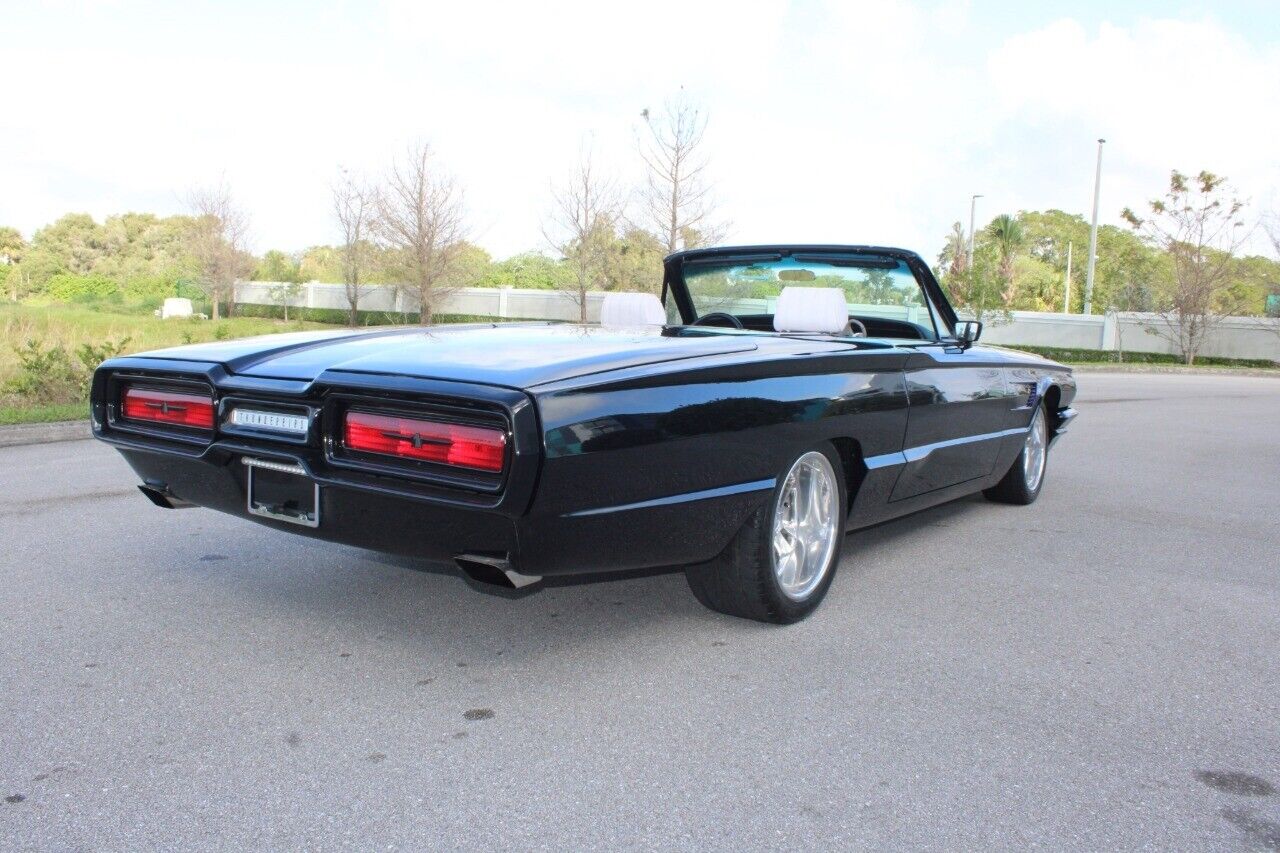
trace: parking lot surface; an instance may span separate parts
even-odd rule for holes
[[[114,449],[89,441],[0,449],[0,849],[299,848],[741,849],[767,847],[1280,849],[1280,380],[1221,376],[1081,374],[1078,421],[1051,454],[1045,491],[1033,507],[996,506],[976,497],[852,535],[827,602],[809,621],[779,629],[706,612],[677,573],[554,586],[520,599],[479,593],[449,570],[288,535],[206,510],[168,511],[150,506]]]

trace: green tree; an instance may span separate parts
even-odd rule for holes
[[[20,262],[27,248],[27,243],[17,229],[6,226],[0,226],[0,265],[6,266]]]
[[[99,225],[87,214],[68,214],[35,232],[24,265],[36,289],[40,289],[54,276],[61,273],[86,275],[92,272],[96,263],[103,257],[106,248],[105,237]]]
[[[326,245],[316,245],[305,249],[301,254],[299,261],[299,278],[304,281],[317,281],[329,283],[337,283],[343,280],[341,249]]]
[[[268,250],[258,262],[250,280],[259,281],[290,283],[298,283],[304,281],[302,277],[300,258],[278,250]]]
[[[1266,296],[1273,294],[1280,294],[1280,262],[1260,255],[1252,255],[1236,259],[1232,270],[1233,285],[1247,313],[1253,315],[1261,315],[1265,314]]]
[[[0,228],[0,286],[5,286],[13,302],[19,301],[19,285],[22,280],[21,261],[27,250],[27,243],[17,229],[5,226]]]
[[[477,286],[494,287],[508,287],[525,289],[563,290],[572,286],[573,274],[564,261],[550,257],[540,252],[532,251],[518,254],[492,265]]]
[[[488,252],[483,248],[464,240],[457,247],[453,263],[447,273],[447,285],[450,290],[466,287],[477,287],[488,278],[492,260]]]
[[[1003,297],[1004,283],[999,273],[999,252],[990,240],[975,241],[975,248],[971,262],[959,272],[945,274],[940,278],[953,306],[982,322],[988,322],[992,316],[1006,313]]]
[[[665,248],[653,234],[639,227],[629,226],[620,233],[605,236],[604,275],[604,289],[609,290],[660,294],[663,274],[662,265]]]

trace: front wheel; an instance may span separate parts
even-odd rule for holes
[[[1024,441],[1024,446],[1008,472],[996,485],[984,491],[984,495],[990,500],[1005,503],[1024,505],[1034,502],[1040,493],[1044,480],[1047,463],[1048,447],[1047,420],[1042,404],[1036,410]]]
[[[770,500],[747,519],[725,551],[711,562],[686,569],[686,577],[695,596],[708,608],[727,614],[760,621],[785,624],[801,620],[817,608],[831,584],[843,541],[847,499],[841,464],[833,446],[826,444],[798,455],[778,481]]]

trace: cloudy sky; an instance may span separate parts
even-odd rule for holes
[[[1273,0],[1210,3],[1079,0],[1044,11],[1028,2],[710,2],[647,0],[643,3],[565,2],[183,2],[0,0],[4,33],[0,77],[7,82],[0,118],[0,222],[30,232],[67,211],[180,213],[185,189],[225,176],[252,219],[255,249],[295,249],[335,240],[328,191],[339,165],[375,175],[412,139],[426,140],[466,189],[473,238],[498,257],[541,246],[551,180],[566,173],[584,142],[628,184],[640,180],[634,146],[642,108],[657,108],[682,86],[710,111],[707,145],[719,205],[733,241],[884,242],[935,254],[951,222],[967,218],[970,194],[983,193],[978,216],[1049,207],[1088,213],[1097,137],[1106,137],[1102,221],[1159,192],[1170,168],[1226,173],[1258,211],[1280,209],[1280,6]]]

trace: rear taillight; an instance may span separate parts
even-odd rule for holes
[[[214,402],[211,395],[175,390],[142,386],[128,386],[122,394],[122,415],[124,419],[137,422],[166,424],[208,430],[212,430],[214,425]]]
[[[392,456],[403,459],[426,461],[491,472],[503,471],[507,433],[497,428],[437,422],[404,416],[354,411],[348,411],[344,417],[343,445],[350,450]]]

